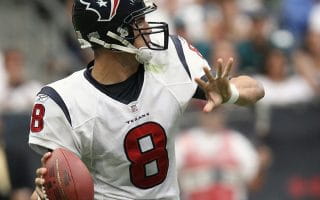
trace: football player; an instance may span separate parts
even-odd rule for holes
[[[223,103],[234,103],[240,105],[252,104],[264,96],[264,90],[258,82],[247,76],[229,78],[229,72],[234,60],[230,59],[225,66],[222,60],[218,61],[214,77],[208,65],[196,49],[179,36],[169,36],[167,23],[161,22],[146,22],[145,15],[156,10],[156,5],[148,0],[75,0],[73,11],[73,21],[75,30],[82,48],[92,48],[94,52],[94,59],[86,68],[58,81],[43,87],[36,99],[32,114],[29,141],[31,148],[44,155],[42,161],[46,160],[51,154],[45,152],[61,147],[70,150],[80,157],[92,174],[94,181],[95,199],[159,199],[174,200],[179,199],[179,193],[175,163],[173,128],[177,119],[181,116],[189,101],[193,98],[207,99],[203,112],[210,112]],[[44,182],[43,175],[48,170],[40,167],[37,171],[36,188],[32,198],[47,199],[42,186]]]

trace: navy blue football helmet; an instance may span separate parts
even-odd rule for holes
[[[102,47],[113,50],[132,53],[136,53],[136,49],[133,45],[134,40],[141,35],[145,43],[147,48],[154,50],[164,50],[168,48],[168,39],[169,37],[168,24],[164,22],[146,22],[150,25],[147,27],[139,27],[138,20],[157,9],[157,6],[149,0],[75,0],[73,11],[73,23],[77,36],[82,48],[95,47]],[[154,34],[161,34],[161,44],[148,40],[147,34],[150,36]],[[139,32],[139,35],[134,36],[134,30]]]

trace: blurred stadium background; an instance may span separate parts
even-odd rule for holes
[[[252,184],[248,185],[246,199],[257,200],[320,200],[320,194],[320,38],[320,0],[156,0],[160,9],[149,17],[161,21],[168,21],[171,34],[179,34],[191,42],[213,66],[218,57],[226,59],[231,56],[236,59],[234,75],[247,74],[252,75],[264,84],[267,96],[255,106],[243,108],[227,105],[226,127],[239,132],[253,144],[257,155],[258,169]],[[92,52],[80,50],[73,31],[71,19],[72,0],[0,0],[0,7],[0,124],[0,199],[27,200],[34,185],[34,171],[40,165],[39,156],[30,151],[27,144],[30,113],[35,95],[41,86],[66,76],[74,71],[85,67],[92,58]],[[201,102],[194,101],[178,124],[176,131],[179,136],[200,125]],[[228,200],[233,198],[222,197],[218,200]],[[182,189],[182,198],[185,198]]]

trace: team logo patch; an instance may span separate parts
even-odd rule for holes
[[[120,0],[80,0],[81,3],[85,5],[86,5],[86,10],[89,10],[94,12],[99,16],[98,21],[110,21],[116,15],[120,2]]]

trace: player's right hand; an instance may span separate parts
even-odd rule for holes
[[[232,68],[233,62],[234,64],[234,59],[230,57],[228,61],[224,66],[223,59],[219,58],[216,67],[216,77],[213,77],[212,73],[208,67],[204,67],[203,71],[204,70],[206,77],[208,80],[207,82],[203,80],[200,78],[195,78],[195,80],[205,93],[207,99],[207,103],[205,105],[203,109],[204,112],[210,112],[215,108],[219,106],[223,103],[227,102],[231,95],[231,91],[229,79],[229,75]]]
[[[44,185],[45,181],[43,177],[47,172],[47,168],[45,168],[43,167],[48,158],[51,156],[51,152],[46,152],[41,159],[42,167],[37,169],[36,172],[36,176],[35,181],[36,189],[35,189],[38,196],[38,199],[45,200],[47,200],[46,191],[45,193]]]

